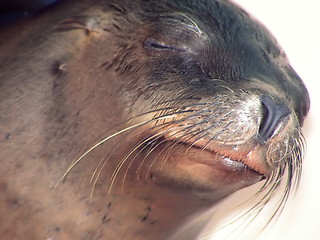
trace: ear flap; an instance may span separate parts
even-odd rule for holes
[[[86,34],[88,34],[93,31],[97,31],[98,28],[99,30],[99,21],[97,17],[87,16],[72,16],[74,17],[67,18],[57,24],[54,28],[54,30],[59,31],[64,31],[75,30],[80,29],[85,30]]]

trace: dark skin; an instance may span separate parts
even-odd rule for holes
[[[4,29],[0,39],[0,112],[1,154],[0,185],[2,193],[0,197],[0,234],[6,239],[45,239],[49,238],[66,239],[167,239],[176,234],[182,226],[192,220],[192,216],[208,210],[219,201],[233,192],[267,178],[272,192],[278,189],[277,181],[286,170],[290,173],[286,183],[289,194],[300,174],[301,165],[301,140],[300,129],[309,107],[308,94],[301,80],[288,63],[284,54],[270,34],[259,24],[251,20],[246,13],[227,1],[84,1],[65,1],[32,20]],[[186,235],[193,240],[202,228],[201,224]],[[266,193],[265,201],[271,196]]]

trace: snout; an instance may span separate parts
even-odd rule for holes
[[[266,177],[270,176],[271,172],[287,159],[292,153],[294,149],[298,147],[297,140],[300,136],[300,126],[294,111],[290,107],[288,103],[283,99],[264,92],[250,91],[246,92],[241,91],[237,92],[220,94],[212,98],[203,98],[195,103],[185,103],[184,110],[191,110],[186,113],[177,114],[176,121],[166,126],[165,138],[171,141],[176,141],[207,151],[218,154],[235,162],[241,162],[253,170]]]

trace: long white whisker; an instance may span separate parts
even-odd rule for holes
[[[53,189],[55,189],[63,180],[74,167],[86,156],[93,150],[112,138],[127,131],[131,130],[138,127],[146,124],[156,119],[151,119],[153,120],[148,120],[134,125],[121,130],[103,139],[94,145],[90,148],[78,158],[74,161],[71,164],[56,184]],[[171,118],[174,116],[167,116],[163,117],[158,118],[160,119],[164,119]]]

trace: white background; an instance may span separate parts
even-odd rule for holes
[[[320,161],[319,157],[320,147],[320,120],[320,98],[320,0],[233,0],[245,9],[266,25],[275,36],[286,53],[292,65],[306,84],[311,97],[311,109],[308,117],[304,125],[304,132],[307,142],[307,153],[304,162],[302,179],[299,190],[296,195],[287,205],[284,212],[271,230],[268,230],[258,237],[252,233],[257,225],[267,217],[267,214],[261,214],[250,227],[246,227],[247,232],[235,234],[226,239],[243,239],[250,240],[254,239],[277,240],[320,240]],[[223,231],[216,233],[215,237],[209,238],[216,240],[225,239]],[[225,215],[226,207],[220,205],[217,215]],[[236,203],[239,198],[236,196],[229,200]],[[207,228],[206,232],[212,231],[212,225]]]

